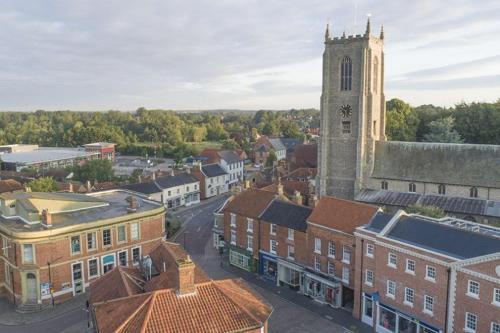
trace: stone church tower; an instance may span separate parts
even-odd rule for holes
[[[373,166],[375,141],[386,140],[385,133],[385,117],[383,29],[378,38],[372,35],[370,29],[370,21],[368,20],[365,35],[346,36],[331,38],[328,25],[325,35],[325,50],[323,56],[323,75],[321,103],[320,130],[320,139],[318,157],[319,192],[320,196],[327,195],[348,199],[353,199],[360,189],[364,187],[364,181],[370,176]]]

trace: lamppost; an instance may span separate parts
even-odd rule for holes
[[[47,262],[48,269],[49,281],[49,289],[51,297],[51,302],[53,308],[54,306],[54,296],[53,294],[54,290],[52,284],[51,275],[51,261]],[[62,258],[63,257],[60,257],[52,261],[52,263],[53,263]]]

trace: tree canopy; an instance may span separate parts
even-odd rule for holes
[[[34,192],[52,192],[57,191],[57,185],[53,178],[51,177],[41,177],[28,182],[28,187]]]

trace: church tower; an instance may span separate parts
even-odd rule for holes
[[[319,196],[328,195],[348,199],[353,199],[360,189],[364,187],[364,180],[368,178],[373,168],[374,148],[375,141],[386,140],[385,133],[384,61],[383,42],[384,37],[382,29],[379,37],[373,36],[371,31],[369,18],[364,35],[346,36],[345,33],[340,37],[331,38],[328,25],[325,34],[325,50],[323,56],[323,76],[321,102],[320,129],[320,139],[318,157]]]

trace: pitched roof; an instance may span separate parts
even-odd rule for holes
[[[296,230],[300,231],[305,232],[307,228],[307,220],[310,215],[312,211],[312,208],[298,205],[280,200],[274,200],[266,209],[261,215],[260,218],[264,221],[275,224],[287,227]]]
[[[262,190],[249,188],[251,189],[247,189],[233,197],[233,199],[229,202],[227,204],[223,211],[227,211],[245,216],[252,218],[258,218],[260,215],[275,197],[274,193]]]
[[[282,176],[282,178],[288,179],[289,178],[296,180],[299,179],[304,179],[315,178],[317,174],[317,168],[301,167],[298,168]]]
[[[303,142],[304,141],[296,138],[280,138],[281,143],[286,147],[287,151],[291,152],[292,151],[296,148],[295,147]]]
[[[143,287],[145,282],[137,269],[118,266],[107,273],[91,283],[90,302],[93,304],[103,302],[110,300],[139,294],[143,292]]]
[[[151,182],[136,183],[132,184],[122,185],[120,188],[135,192],[149,195],[152,194],[161,192],[161,190],[154,182],[150,181]]]
[[[366,229],[377,232],[380,232],[389,222],[392,218],[394,216],[383,212],[377,212],[370,222],[366,227]]]
[[[205,148],[204,150],[199,153],[197,157],[204,157],[203,162],[205,164],[210,164],[219,163],[220,161],[220,157],[216,149],[209,148]]]
[[[404,206],[408,206],[417,203],[422,194],[417,193],[401,192],[382,190],[374,190],[366,189],[361,191],[356,198],[356,200],[364,202],[378,204],[383,205]]]
[[[173,176],[166,176],[157,178],[155,182],[161,189],[165,189],[177,186],[194,183],[199,181],[193,175],[185,173],[183,173]]]
[[[4,180],[0,180],[0,193],[11,192],[15,191],[22,190],[24,189],[23,185],[17,181],[12,179],[8,179]]]
[[[223,280],[219,281],[211,281],[196,285],[196,292],[192,294],[179,296],[174,289],[165,289],[138,296],[129,297],[98,305],[95,309],[98,330],[103,333],[112,332],[177,332],[181,333],[200,332],[237,332],[260,328],[264,325],[272,311],[272,307],[261,298],[256,296],[241,280]],[[116,313],[119,318],[114,318]]]
[[[209,164],[207,165],[202,165],[202,172],[208,177],[214,177],[218,176],[225,175],[228,173],[217,164]]]
[[[382,141],[377,141],[375,147],[375,155],[373,177],[385,179],[394,179],[408,181],[418,181],[469,186],[478,186],[500,188],[500,145],[449,144],[441,143],[402,142]]]
[[[274,150],[278,151],[281,150],[286,150],[286,148],[285,146],[282,142],[280,138],[270,138],[268,139]]]
[[[223,159],[228,163],[230,164],[237,163],[243,161],[239,154],[238,155],[235,151],[229,150],[223,150],[218,152],[219,156]]]
[[[355,229],[370,222],[378,210],[378,207],[357,202],[327,196],[323,196],[317,204],[307,222],[309,222],[327,227],[347,233],[353,234]]]
[[[295,160],[294,164],[299,167],[308,167],[317,168],[318,150],[318,144],[300,144],[295,146],[293,154]]]

